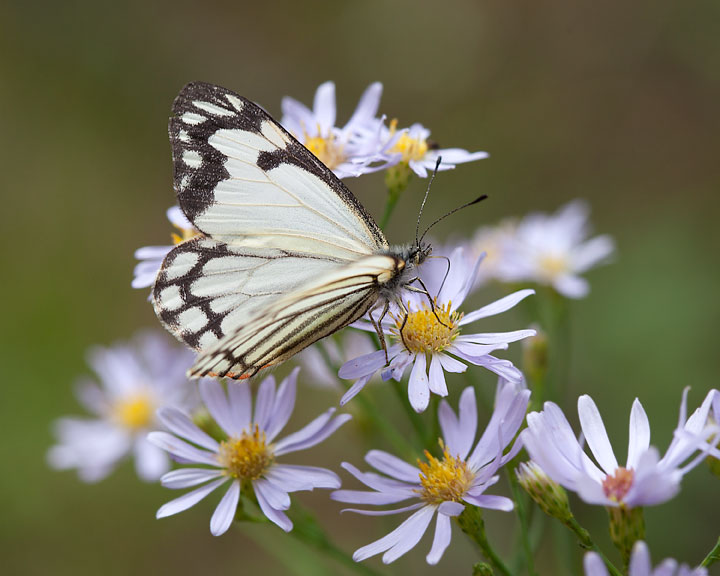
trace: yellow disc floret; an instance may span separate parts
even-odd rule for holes
[[[412,160],[419,160],[423,159],[429,150],[429,146],[427,140],[420,138],[411,138],[406,130],[400,136],[389,152],[402,155],[402,162],[406,163]],[[397,127],[397,119],[393,119],[390,124],[390,132],[391,136],[396,133]]]
[[[320,128],[318,125],[318,135],[311,137],[306,133],[303,139],[305,147],[309,150],[331,170],[336,168],[346,160],[343,144],[338,141],[334,133],[330,131],[327,136],[323,136]]]
[[[474,475],[468,468],[467,463],[458,457],[453,457],[440,440],[440,444],[443,449],[443,457],[441,461],[425,451],[426,462],[418,461],[418,466],[421,470],[420,481],[422,488],[420,492],[420,498],[431,504],[438,504],[448,501],[460,502],[465,494],[472,486]]]
[[[252,433],[244,432],[238,437],[231,437],[221,442],[217,458],[220,465],[224,467],[228,475],[234,478],[251,480],[259,478],[274,463],[274,457],[271,447],[267,444],[265,432],[256,425]]]
[[[180,243],[193,238],[199,235],[198,231],[193,228],[185,228],[175,225],[174,225],[179,233],[172,232],[171,237],[174,245],[180,244]]]
[[[396,337],[401,338],[408,351],[413,353],[432,352],[439,352],[449,347],[459,333],[459,323],[463,314],[452,310],[452,302],[448,302],[444,305],[439,305],[434,299],[434,310],[424,302],[422,308],[416,311],[408,312],[406,321],[404,315],[393,316],[396,325],[391,330]],[[411,305],[408,301],[408,310]]]
[[[548,279],[552,279],[562,275],[568,271],[569,266],[566,257],[549,254],[541,257],[539,263],[541,274]]]
[[[147,428],[151,423],[156,406],[149,395],[143,393],[139,393],[121,399],[114,404],[113,409],[113,414],[115,421],[123,427],[132,430],[137,430]]]

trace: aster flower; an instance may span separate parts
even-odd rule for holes
[[[649,550],[645,542],[639,541],[634,545],[629,566],[629,576],[707,576],[708,572],[705,568],[700,567],[693,569],[684,564],[678,566],[677,560],[669,559],[665,560],[653,570]],[[601,557],[596,552],[587,552],[584,559],[585,576],[610,576]]]
[[[138,477],[146,481],[155,481],[169,469],[169,460],[165,454],[147,441],[147,431],[159,425],[155,416],[156,410],[163,406],[173,406],[191,410],[197,404],[193,389],[184,374],[193,362],[193,353],[184,347],[172,346],[162,334],[144,333],[135,338],[133,342],[108,348],[94,348],[89,355],[88,362],[99,377],[100,385],[90,380],[82,381],[77,388],[77,399],[95,418],[60,418],[54,427],[58,443],[48,451],[48,463],[55,469],[76,469],[81,481],[96,482],[110,474],[120,461],[133,456]]]
[[[139,261],[134,268],[134,277],[131,286],[135,288],[144,288],[151,287],[154,283],[158,272],[167,253],[172,249],[173,245],[165,246],[148,246],[139,248],[135,253],[135,258]],[[193,237],[199,233],[189,221],[178,206],[173,206],[166,211],[168,221],[179,231],[172,234],[174,245]]]
[[[534,335],[535,330],[519,330],[511,332],[462,334],[462,327],[477,320],[505,312],[535,291],[521,290],[465,315],[458,310],[474,283],[481,257],[470,270],[462,264],[464,258],[462,246],[451,254],[449,272],[445,259],[431,260],[420,272],[430,294],[436,294],[433,312],[425,295],[411,292],[406,294],[408,314],[396,309],[383,320],[380,328],[397,342],[388,347],[389,366],[385,368],[386,358],[382,350],[361,356],[345,363],[339,371],[340,378],[357,380],[341,400],[342,405],[356,395],[376,372],[382,369],[383,379],[401,380],[406,369],[411,366],[408,391],[410,403],[418,413],[427,409],[431,392],[443,396],[448,395],[444,372],[464,372],[468,366],[461,361],[484,367],[509,381],[520,382],[523,375],[510,361],[496,358],[491,352],[508,348],[508,344]],[[355,323],[364,330],[374,331],[370,321]]]
[[[363,505],[380,506],[409,501],[414,502],[401,508],[386,510],[347,510],[366,515],[389,515],[414,511],[397,529],[380,539],[357,550],[352,557],[356,562],[384,552],[383,563],[390,563],[411,550],[421,539],[435,516],[435,535],[431,549],[425,560],[430,564],[437,564],[451,540],[451,518],[459,515],[468,506],[509,511],[513,509],[513,502],[506,497],[485,494],[486,490],[498,481],[497,471],[519,451],[521,442],[516,442],[507,454],[502,455],[514,438],[526,412],[530,392],[509,383],[502,383],[498,388],[494,410],[487,427],[473,449],[477,428],[477,410],[474,390],[468,386],[461,395],[457,416],[445,399],[441,404],[438,415],[443,437],[439,442],[444,452],[440,460],[425,451],[426,462],[418,461],[418,467],[411,465],[391,454],[378,450],[369,451],[365,458],[366,462],[383,474],[360,471],[349,463],[342,463],[343,468],[372,490],[340,490],[332,493],[331,498],[340,502]]]
[[[382,138],[384,145],[382,152],[385,156],[394,159],[392,163],[399,162],[407,165],[414,173],[423,178],[434,171],[439,157],[443,158],[438,170],[440,171],[453,169],[459,164],[487,158],[490,155],[486,152],[472,152],[459,148],[440,148],[429,139],[430,131],[421,124],[416,123],[405,129],[397,130],[397,121],[393,121],[389,128],[383,126],[382,133]]]
[[[353,330],[345,330],[331,337],[320,340],[298,354],[297,359],[302,368],[307,382],[314,386],[335,389],[339,388],[339,383],[337,375],[337,368],[352,358],[375,351],[375,346],[369,335],[363,331]]]
[[[180,410],[170,408],[159,411],[160,420],[172,432],[151,432],[149,440],[183,463],[203,466],[178,469],[167,473],[160,479],[164,487],[179,489],[201,486],[163,505],[157,512],[158,519],[189,509],[221,486],[230,484],[211,517],[210,528],[212,535],[219,536],[228,530],[236,513],[241,491],[251,486],[259,507],[267,518],[285,531],[291,531],[293,524],[284,511],[290,508],[289,493],[317,488],[338,488],[341,482],[336,474],[323,468],[276,463],[277,457],[312,447],[326,439],[351,418],[349,414],[333,417],[334,409],[328,410],[299,431],[280,439],[275,440],[287,423],[294,409],[298,368],[277,389],[272,375],[259,386],[253,415],[250,387],[246,381],[232,381],[227,383],[227,395],[218,381],[204,379],[200,384],[201,397],[211,416],[228,436],[220,443],[196,426],[188,415]]]
[[[576,439],[566,418],[558,406],[551,402],[546,402],[543,411],[530,413],[527,417],[528,428],[521,433],[522,440],[531,459],[539,465],[551,479],[568,489],[576,492],[585,502],[613,508],[620,507],[627,509],[660,504],[674,497],[679,490],[682,477],[702,460],[702,455],[689,460],[701,448],[701,441],[681,431],[698,430],[707,420],[710,402],[704,403],[689,419],[685,420],[687,389],[681,402],[680,419],[673,441],[661,459],[656,448],[650,446],[650,428],[647,416],[639,400],[635,400],[632,407],[627,461],[623,467],[618,464],[597,407],[587,394],[578,399],[578,412],[584,438],[597,462],[598,466],[586,455],[580,442]]]
[[[587,240],[589,208],[583,201],[574,201],[564,206],[554,215],[535,213],[527,216],[519,222],[509,240],[503,243],[502,258],[499,262],[497,274],[500,279],[507,282],[519,282],[528,281],[551,286],[561,294],[569,298],[583,298],[589,291],[589,283],[579,275],[607,260],[614,252],[614,243],[609,236],[603,235]]]
[[[382,119],[376,117],[382,93],[382,84],[375,82],[366,89],[349,121],[342,127],[336,126],[336,111],[335,86],[333,82],[325,82],[318,87],[314,97],[313,110],[308,109],[305,105],[290,97],[283,98],[281,124],[319,159],[340,178],[355,176],[378,170],[370,164],[379,159],[388,161],[380,152]]]

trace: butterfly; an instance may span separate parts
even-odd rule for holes
[[[197,82],[186,85],[174,101],[169,127],[174,167],[174,185],[180,208],[201,234],[177,245],[164,259],[153,288],[153,305],[160,320],[172,334],[200,353],[190,371],[190,377],[212,376],[239,379],[252,377],[262,369],[282,363],[306,347],[361,318],[365,314],[381,308],[383,317],[392,302],[403,308],[400,291],[418,280],[417,268],[429,255],[432,247],[419,241],[404,247],[390,247],[381,229],[348,188],[319,160],[257,105],[229,90],[210,84]]]

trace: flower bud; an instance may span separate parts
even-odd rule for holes
[[[533,461],[521,463],[516,470],[516,475],[520,485],[545,513],[564,522],[566,522],[572,518],[566,491],[556,483]]]
[[[610,526],[610,535],[614,544],[619,551],[626,566],[628,565],[633,546],[639,540],[644,540],[645,536],[645,527],[643,511],[642,507],[632,508],[622,505],[607,508],[609,516]]]

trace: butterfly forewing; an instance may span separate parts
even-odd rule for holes
[[[187,84],[175,101],[169,128],[174,164],[174,183],[181,209],[203,235],[178,245],[167,255],[152,291],[157,314],[171,333],[201,352],[194,374],[229,373],[234,377],[248,376],[264,366],[278,363],[318,339],[359,318],[378,300],[377,283],[397,268],[396,258],[371,255],[388,251],[387,241],[369,214],[338,178],[258,106],[226,89],[203,83]],[[362,262],[374,262],[370,269],[358,265]]]

